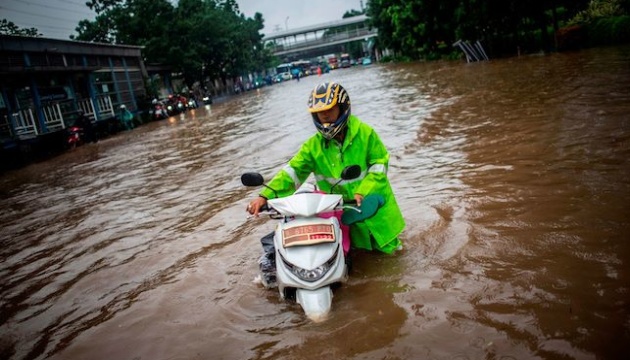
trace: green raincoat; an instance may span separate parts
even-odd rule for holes
[[[381,194],[386,201],[373,217],[354,224],[350,227],[353,247],[370,250],[376,249],[386,253],[393,253],[401,244],[398,237],[405,225],[401,211],[397,204],[387,176],[389,155],[378,135],[370,126],[362,122],[355,116],[351,115],[348,120],[346,137],[342,145],[335,140],[328,141],[318,132],[302,145],[299,151],[290,161],[271,181],[268,185],[277,191],[279,198],[290,195],[313,173],[318,186],[323,192],[330,192],[332,186],[341,179],[342,170],[349,165],[359,165],[363,171],[358,179],[341,181],[334,189],[334,193],[341,194],[345,201],[354,200],[354,194],[366,196],[370,194]],[[266,188],[259,194],[267,199],[275,197],[275,192]]]

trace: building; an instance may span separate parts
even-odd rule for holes
[[[36,141],[39,137],[62,131],[72,123],[80,109],[99,124],[115,118],[121,105],[125,105],[131,112],[137,112],[139,102],[147,96],[144,81],[147,75],[141,54],[141,46],[114,45],[32,37],[0,35],[0,142],[5,152],[25,141]]]

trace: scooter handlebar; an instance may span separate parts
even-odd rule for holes
[[[261,215],[266,215],[273,219],[279,219],[283,217],[279,212],[266,204],[260,208],[260,209],[258,213],[259,217]],[[249,215],[248,218],[253,216],[254,215]]]

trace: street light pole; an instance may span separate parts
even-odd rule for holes
[[[287,16],[285,20],[285,28],[288,32],[288,24],[289,16]]]

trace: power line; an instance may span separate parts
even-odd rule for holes
[[[24,0],[11,0],[13,1],[25,4],[36,6],[43,7],[47,9],[55,9],[60,10],[66,12],[70,12],[86,16],[93,16],[96,14],[94,13],[77,11],[73,9],[71,9],[60,7],[50,5],[46,5],[32,2]]]
[[[57,0],[57,1],[66,3],[76,5],[82,6],[86,6],[86,3],[84,2],[75,2],[67,0]]]
[[[16,4],[1,0],[0,3],[0,18],[5,18],[19,26],[25,28],[36,28],[44,37],[69,39],[70,35],[79,33],[76,29],[83,19],[90,21],[96,17],[96,13],[93,12],[83,3],[65,0],[13,0]],[[62,5],[59,1],[72,5],[70,6]],[[60,16],[55,16],[58,12]],[[64,16],[60,15],[62,11]]]
[[[0,9],[3,9],[17,13],[23,14],[25,15],[39,17],[49,19],[60,20],[65,22],[70,21],[76,21],[76,19],[72,19],[66,18],[56,17],[48,15],[42,15],[28,12],[15,9],[8,8],[4,6],[0,6]]]
[[[51,25],[41,25],[29,24],[25,24],[21,26],[24,27],[33,27],[38,29],[39,30],[41,28],[57,30],[71,31],[74,32],[75,30],[75,28],[70,28],[62,27]]]

